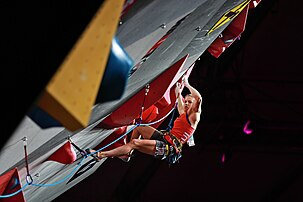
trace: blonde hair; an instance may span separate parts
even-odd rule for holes
[[[186,97],[190,97],[194,98],[195,102],[194,100],[194,104],[192,108],[191,107],[191,111],[193,111],[201,113],[200,106],[202,103],[202,98],[197,100],[192,94],[187,94],[186,96],[185,94],[184,100]]]
[[[189,97],[191,97],[195,99],[195,97],[191,94],[186,94],[184,98]]]

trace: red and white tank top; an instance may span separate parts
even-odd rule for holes
[[[174,122],[174,125],[171,131],[172,134],[180,140],[182,144],[186,143],[188,139],[192,136],[195,130],[195,128],[194,128],[190,125],[189,121],[186,116],[186,113],[182,113]]]

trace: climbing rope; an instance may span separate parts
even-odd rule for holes
[[[84,160],[85,159],[90,156],[108,147],[116,142],[125,136],[129,133],[135,128],[139,125],[136,125],[134,126],[122,136],[121,136],[112,142],[108,144],[100,149],[94,152],[84,155],[81,160],[78,164],[67,176],[60,180],[56,182],[49,184],[38,184],[34,183],[30,184],[33,186],[46,187],[54,186],[59,184],[63,182],[73,175],[78,169],[82,164]]]
[[[137,124],[135,125],[129,130],[124,134],[119,137],[115,140],[106,145],[99,149],[94,152],[93,152],[88,155],[92,155],[98,153],[100,151],[101,151],[110,146],[118,141],[123,138],[133,130],[141,124]]]
[[[147,126],[155,124],[165,119],[170,114],[175,111],[175,107],[168,113],[160,119],[156,121],[150,123],[144,124],[142,124],[142,117],[144,109],[145,101],[149,91],[149,84],[146,85],[145,93],[142,104],[140,113],[139,118],[140,119],[136,120],[136,124],[130,128],[127,132],[119,137],[118,138],[92,153],[88,153],[81,149],[75,144],[73,143],[69,137],[68,138],[68,139],[75,148],[79,151],[82,156],[82,158],[75,168],[66,176],[62,179],[56,182],[48,184],[34,183],[29,171],[28,161],[27,148],[27,139],[25,136],[23,139],[25,156],[26,172],[27,170],[26,180],[26,184],[21,188],[15,192],[11,194],[5,195],[0,195],[0,198],[6,198],[11,197],[21,192],[22,191],[29,185],[41,187],[46,187],[55,186],[65,181],[73,175],[78,169],[82,164],[84,160],[85,159],[89,156],[91,156],[99,152],[112,145],[123,138],[136,128],[136,127],[141,126]]]
[[[18,190],[11,194],[4,195],[0,195],[0,198],[8,198],[16,195],[25,189],[29,184],[27,183]]]
[[[123,135],[118,138],[110,143],[108,144],[96,151],[91,153],[88,153],[81,149],[75,144],[71,141],[70,137],[68,137],[68,139],[75,148],[79,151],[82,156],[82,160],[78,164],[67,176],[60,180],[54,183],[48,184],[41,184],[31,183],[31,185],[36,186],[44,187],[53,186],[57,185],[63,182],[73,175],[78,169],[82,164],[83,160],[88,157],[93,155],[98,152],[110,146],[124,137],[128,134],[138,126],[141,124],[139,123],[134,126]],[[149,90],[149,84],[147,84],[146,87],[145,94],[141,109],[140,116],[141,121],[142,119],[142,111],[144,110],[144,106],[147,94],[148,94]]]
[[[30,185],[43,187],[50,186],[54,186],[63,182],[74,174],[78,168],[78,167],[82,165],[83,160],[89,156],[91,156],[99,152],[112,145],[123,138],[135,129],[136,127],[141,126],[146,126],[155,124],[163,120],[172,113],[175,109],[176,108],[174,108],[170,110],[170,112],[165,115],[165,116],[158,120],[157,121],[146,124],[142,124],[140,123],[133,126],[125,133],[111,142],[99,149],[95,151],[85,155],[83,155],[82,159],[75,169],[69,174],[66,177],[59,181],[51,184],[37,184],[33,183]],[[81,151],[83,151],[79,153],[83,154],[81,153],[84,151],[74,144],[71,145],[73,145]],[[142,107],[142,111],[144,108],[145,107]]]
[[[176,102],[174,108],[173,109],[173,113],[167,128],[166,130],[168,131],[172,131],[171,130],[173,126],[173,122],[175,114],[175,112],[177,108],[178,102]]]
[[[171,109],[169,113],[168,113],[160,119],[154,122],[149,123],[145,124],[140,123],[135,125],[131,128],[124,134],[119,137],[115,140],[101,148],[89,154],[89,155],[93,155],[101,151],[115,143],[126,136],[127,135],[133,130],[137,127],[140,126],[147,126],[155,124],[163,120],[173,112],[175,108]]]
[[[62,179],[56,182],[48,184],[33,183],[31,184],[32,186],[43,187],[48,187],[55,186],[62,183],[63,182],[73,175],[78,169],[82,164],[82,163],[86,157],[84,156],[75,168],[66,176]]]

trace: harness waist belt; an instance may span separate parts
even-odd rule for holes
[[[177,138],[169,132],[166,131],[164,134],[164,139],[173,146],[177,153],[180,153],[182,150],[182,144],[178,138]]]

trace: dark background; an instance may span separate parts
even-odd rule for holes
[[[195,135],[196,146],[184,149],[183,156],[179,163],[170,167],[163,161],[156,160],[152,157],[136,152],[134,158],[127,164],[118,159],[109,159],[93,174],[59,197],[55,201],[208,201],[303,201],[302,187],[303,181],[302,171],[303,167],[303,99],[302,92],[303,88],[302,51],[301,31],[302,21],[301,14],[303,10],[300,1],[272,0],[262,0],[256,9],[250,10],[245,31],[240,38],[216,60],[206,51],[197,62],[190,78],[190,83],[200,91],[203,97],[202,117]],[[1,41],[1,121],[2,125],[1,136],[4,143],[47,83],[79,36],[102,1],[79,3],[46,2],[40,3],[11,1],[0,3]],[[249,135],[243,133],[243,126],[250,119],[253,133]],[[222,154],[226,156],[224,164],[222,160]]]

